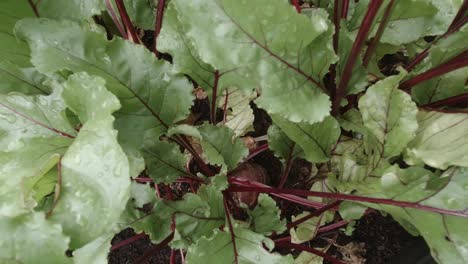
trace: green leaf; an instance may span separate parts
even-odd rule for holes
[[[312,125],[304,123],[295,123],[287,121],[279,116],[273,115],[272,118],[275,124],[280,127],[283,132],[304,150],[304,156],[309,161],[319,163],[329,161],[331,149],[340,135],[340,130],[338,122],[332,117],[328,117],[320,123],[312,124]]]
[[[247,229],[238,227],[233,230],[235,234],[236,246],[238,254],[238,263],[241,264],[264,263],[279,264],[293,264],[293,259],[290,255],[286,256],[282,256],[276,253],[271,253],[264,248],[263,243],[268,250],[272,250],[274,246],[273,241],[259,234],[257,234]],[[218,263],[221,260],[226,263],[234,263],[235,259],[232,241],[230,233],[226,231],[214,230],[214,235],[210,237],[204,237],[197,241],[197,243],[189,248],[187,253],[186,260],[186,264]]]
[[[468,157],[466,154],[468,150],[468,114],[460,113],[448,113],[425,111],[420,111],[418,115],[419,128],[413,141],[409,144],[405,154],[405,160],[408,164],[413,165],[424,163],[435,168],[445,169],[452,165],[464,166],[468,166]]]
[[[108,256],[110,249],[111,245],[110,244],[114,234],[106,234],[99,237],[93,241],[87,244],[83,247],[78,249],[73,252],[73,259],[75,264],[87,264],[91,263],[96,264],[108,264]]]
[[[303,150],[288,137],[279,127],[275,125],[271,125],[268,129],[268,145],[270,150],[272,150],[275,156],[284,160],[286,160],[290,155],[293,157],[303,157]]]
[[[157,60],[153,54],[142,46],[117,38],[109,42],[104,34],[98,33],[68,21],[56,21],[45,19],[25,19],[18,23],[15,30],[19,37],[28,41],[32,50],[32,62],[40,72],[48,74],[65,69],[75,72],[85,71],[106,79],[106,87],[122,101],[122,108],[115,113],[116,119],[115,125],[119,132],[119,140],[128,154],[132,154],[137,164],[131,164],[131,171],[136,171],[135,166],[141,168],[141,163],[136,152],[142,144],[144,132],[163,123],[168,126],[185,118],[189,111],[193,98],[191,93],[192,87],[185,78],[173,72],[170,64],[161,60]]]
[[[159,243],[171,233],[171,220],[166,219],[164,215],[160,216],[160,214],[153,211],[146,213],[142,212],[140,208],[137,208],[135,202],[130,200],[127,204],[126,210],[124,212],[121,216],[119,223],[122,230],[126,227],[130,227],[134,229],[135,233],[139,233],[143,232],[148,235],[153,243]]]
[[[110,115],[120,107],[119,101],[104,86],[105,81],[99,77],[94,77],[84,73],[79,73],[71,76],[64,86],[63,96],[66,103],[75,114],[80,117],[83,124],[78,135],[61,160],[62,188],[58,202],[50,218],[54,222],[62,224],[65,233],[72,238],[70,246],[73,250],[84,245],[100,236],[113,230],[129,198],[130,182],[128,160],[117,141],[117,133],[113,127],[114,116]]]
[[[2,150],[0,154],[0,162],[1,166],[0,175],[3,184],[0,188],[0,215],[14,216],[29,211],[36,205],[36,201],[33,200],[30,183],[41,178],[57,163],[59,155],[63,154],[71,143],[76,133],[67,120],[65,114],[65,105],[61,97],[61,88],[59,84],[54,82],[55,92],[49,96],[34,95],[30,96],[14,93],[7,95],[0,95],[0,146]],[[28,176],[32,179],[23,182]]]
[[[128,14],[132,22],[140,28],[146,30],[154,30],[155,19],[156,9],[156,1],[140,0],[124,0],[125,7]],[[118,9],[113,9],[116,10]]]
[[[398,155],[414,137],[418,126],[416,116],[418,110],[416,104],[411,100],[411,96],[398,89],[399,81],[404,77],[403,73],[397,76],[392,76],[380,81],[369,88],[359,101],[359,107],[363,120],[364,124],[371,134],[375,136],[382,148],[383,156],[388,158]]]
[[[186,249],[189,245],[198,241],[203,237],[208,237],[212,235],[213,231],[219,228],[224,222],[225,213],[224,210],[222,193],[214,186],[204,186],[199,189],[198,194],[185,194],[182,201],[161,201],[157,203],[154,209],[161,217],[165,218],[165,221],[171,222],[172,217],[175,213],[175,224],[178,238],[172,241],[172,246],[178,248],[182,248]]]
[[[331,48],[331,36],[332,28],[325,11],[317,10],[311,18],[298,14],[287,1],[278,1],[272,2],[268,0],[254,1],[245,1],[240,4],[228,0],[190,1],[170,1],[177,12],[177,17],[187,38],[201,60],[223,73],[222,79],[234,75],[243,80],[245,84],[239,88],[248,89],[257,86],[261,87],[262,95],[255,101],[258,105],[273,114],[277,114],[292,121],[312,123],[320,121],[329,114],[330,104],[328,96],[322,93],[323,87],[321,81],[330,64],[337,60],[331,49],[322,49],[322,47]],[[205,10],[210,10],[211,15],[207,16]],[[287,24],[281,23],[287,19]],[[247,81],[251,81],[247,87]],[[282,37],[278,38],[279,33]]]
[[[443,33],[442,30],[445,30],[448,26],[437,25],[436,21],[439,11],[436,7],[436,2],[444,2],[442,1],[428,1],[424,0],[408,1],[400,0],[395,2],[389,22],[381,38],[380,42],[395,45],[397,45],[409,43],[427,35],[434,35]]]
[[[71,263],[70,259],[66,257],[65,252],[67,250],[70,239],[63,235],[61,226],[57,224],[53,224],[45,220],[44,213],[32,213],[11,218],[0,218],[0,243],[2,246],[0,249],[0,263],[32,263],[39,264],[62,263]]]
[[[384,195],[390,199],[415,202],[423,205],[452,210],[466,211],[466,203],[468,196],[466,189],[468,185],[468,172],[466,168],[456,168],[449,170],[439,177],[423,169],[417,167],[406,169],[400,169],[394,166],[384,174],[381,181]],[[384,209],[392,214],[392,216],[405,226],[411,225],[423,236],[431,249],[432,256],[440,263],[465,263],[468,259],[468,253],[466,249],[468,234],[466,227],[468,220],[465,218],[435,213],[414,209],[385,206]]]
[[[33,68],[21,68],[14,64],[9,62],[0,62],[0,78],[3,82],[0,82],[0,93],[5,94],[12,92],[18,92],[31,95],[34,94],[39,94],[46,95],[51,93],[51,88],[43,84],[47,81],[47,77],[39,73]]]
[[[234,139],[234,135],[233,131],[226,127],[218,127],[206,124],[198,128],[203,139],[201,143],[203,151],[203,155],[211,164],[218,165],[225,165],[225,169],[229,170],[234,169],[241,160],[248,155],[248,150],[239,138]]]
[[[294,264],[322,264],[323,262],[323,258],[314,254],[304,251],[302,251],[299,255],[294,261]]]
[[[149,176],[157,183],[171,183],[181,176],[191,174],[186,171],[185,165],[187,161],[185,155],[180,150],[179,146],[173,143],[159,139],[163,131],[161,127],[149,130],[145,134],[143,148],[143,154],[146,163]]]
[[[54,192],[58,178],[57,168],[53,168],[45,174],[43,175],[38,174],[32,177],[27,178],[24,182],[25,194],[26,197],[30,197],[31,194],[28,192],[32,192],[32,195],[35,201],[38,202],[42,200],[46,196]],[[57,154],[56,159],[50,163],[54,164],[57,162],[59,158]]]
[[[412,88],[412,94],[416,101],[421,104],[426,104],[468,92],[468,86],[466,82],[468,74],[468,68],[464,67],[455,71],[450,72],[435,78],[428,80],[417,85]],[[437,66],[443,63],[457,55],[461,54],[466,48],[463,44],[468,37],[468,25],[464,25],[459,31],[452,34],[445,38],[440,39],[436,44],[431,46],[427,57],[425,58],[424,62],[418,65],[413,72],[414,74],[418,74]]]
[[[45,17],[59,19],[68,19],[75,20],[79,21],[88,19],[95,15],[99,15],[102,11],[106,9],[104,2],[104,0],[69,0],[65,1],[59,0],[40,0],[38,6],[38,12],[41,17]]]
[[[236,137],[242,136],[248,132],[254,130],[253,125],[254,119],[254,115],[253,111],[250,106],[250,102],[257,97],[256,93],[255,91],[245,92],[237,88],[227,88],[224,93],[221,98],[225,99],[219,101],[219,107],[226,110],[225,117],[226,115],[226,122],[223,124],[233,130]]]
[[[343,201],[340,205],[339,210],[340,216],[345,220],[351,220],[360,219],[364,214],[367,208],[368,207],[363,206],[359,204],[347,201]]]
[[[26,17],[33,17],[35,16],[32,9],[28,3],[28,1],[6,0],[1,0],[0,5],[0,62],[6,61],[10,61],[20,66],[27,66],[31,65],[30,60],[30,52],[27,44],[23,41],[18,41],[13,32],[14,25],[19,20]]]
[[[258,201],[257,205],[254,210],[251,211],[250,214],[252,221],[253,230],[258,233],[266,235],[270,235],[272,232],[281,233],[286,230],[286,219],[280,220],[280,210],[277,206],[275,201],[271,197],[266,194],[260,194],[258,197]]]

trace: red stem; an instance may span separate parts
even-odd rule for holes
[[[175,250],[171,250],[170,259],[169,263],[172,264],[176,264],[176,252]]]
[[[242,161],[245,162],[249,160],[263,152],[269,149],[269,148],[268,144],[264,144],[260,146],[259,146],[250,152],[250,154]]]
[[[332,263],[333,264],[347,264],[343,262],[319,250],[300,244],[292,244],[294,243],[280,241],[276,243],[276,246],[283,248],[292,249],[303,251],[305,251],[321,257],[326,260]]]
[[[434,108],[441,107],[451,106],[455,106],[462,103],[468,103],[468,93],[463,93],[465,94],[462,94],[454,96],[441,100],[422,105],[422,107]]]
[[[297,12],[300,13],[301,13],[301,8],[299,4],[299,0],[291,0],[291,2],[296,9]]]
[[[304,206],[309,207],[316,209],[322,208],[322,207],[326,205],[326,204],[309,200],[304,198],[293,195],[287,194],[272,193],[271,195],[278,197],[285,200],[299,204]],[[271,188],[270,186],[257,182],[249,182],[231,178],[230,181],[231,182],[235,183],[240,186],[254,187],[258,187]]]
[[[348,223],[349,225],[349,221],[345,220],[342,220],[335,223],[319,228],[317,234],[322,233],[328,232],[336,229],[347,225]]]
[[[133,42],[139,44],[140,44],[140,41],[136,32],[136,30],[126,10],[123,0],[115,0],[116,5],[123,23],[128,31],[129,31]]]
[[[455,211],[438,208],[427,206],[412,202],[394,200],[390,199],[368,197],[345,194],[312,191],[293,189],[285,189],[269,188],[253,186],[248,187],[242,186],[236,186],[236,183],[240,180],[231,178],[230,181],[232,185],[228,189],[228,191],[233,192],[255,192],[259,193],[280,194],[290,194],[300,196],[311,196],[331,199],[353,201],[363,202],[368,203],[372,203],[383,204],[407,208],[411,208],[444,214],[458,216],[468,218],[468,214],[461,211]],[[245,181],[241,182],[245,185]]]
[[[467,50],[446,62],[433,68],[410,79],[404,82],[400,86],[400,88],[406,91],[410,91],[415,85],[439,76],[452,71],[468,66],[468,50]]]
[[[334,10],[333,17],[334,27],[335,31],[333,37],[333,45],[335,53],[338,53],[339,38],[340,28],[340,16],[341,18],[340,11],[340,0],[334,0]]]
[[[37,5],[33,3],[33,1],[32,0],[28,0],[28,2],[32,9],[36,17],[40,17],[37,7]]]
[[[462,5],[454,18],[450,26],[449,25],[449,29],[454,27],[461,19],[465,18],[467,10],[468,10],[468,0],[464,0],[463,4]]]
[[[383,0],[375,0],[370,3],[367,11],[352,47],[351,51],[349,55],[341,77],[340,82],[337,88],[332,107],[332,112],[335,116],[339,114],[340,103],[346,92],[346,89],[351,78],[352,72],[355,64],[359,56],[361,50],[364,44],[371,29],[374,20],[379,9],[383,2]]]
[[[116,244],[111,247],[111,250],[115,250],[127,245],[128,245],[134,242],[144,238],[148,236],[144,233],[140,233],[140,234],[135,235],[120,242]]]
[[[157,8],[155,24],[154,37],[154,41],[153,52],[155,53],[156,57],[160,58],[160,54],[158,50],[157,49],[157,40],[160,33],[163,21],[164,12],[165,4],[165,0],[159,0]]]
[[[122,23],[120,19],[119,20],[110,2],[110,0],[105,0],[105,4],[108,11],[114,23],[121,34],[123,38],[128,39],[128,36],[126,31],[121,23]]]
[[[341,18],[343,19],[347,19],[348,12],[349,6],[349,0],[342,0],[341,11]]]
[[[308,220],[312,218],[320,215],[325,212],[337,207],[341,202],[342,201],[336,201],[332,203],[322,207],[309,214],[308,215],[297,220],[288,224],[287,227],[288,230]]]
[[[233,226],[231,220],[231,218],[227,201],[227,194],[225,193],[223,193],[223,200],[224,208],[226,216],[228,223],[230,233],[233,246],[234,255],[235,261],[236,264],[238,264],[238,253],[236,244],[236,240]]]
[[[369,44],[364,56],[363,61],[363,65],[366,69],[368,65],[377,45],[381,38],[390,19],[390,16],[392,12],[395,1],[394,0],[390,0],[384,12],[384,14],[377,31],[375,35],[370,44]]]
[[[220,74],[218,70],[217,69],[214,73],[214,81],[212,93],[212,97],[210,111],[210,123],[214,125],[215,123],[216,125],[216,113],[217,107],[216,105],[217,99],[218,81],[219,83]]]

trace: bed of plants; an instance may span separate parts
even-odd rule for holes
[[[0,264],[107,263],[113,236],[129,226],[138,234],[111,247],[116,250],[147,235],[155,245],[134,263],[145,263],[162,248],[171,247],[169,262],[198,263],[352,263],[328,252],[336,237],[319,235],[337,229],[351,235],[355,221],[368,214],[390,215],[412,235],[423,237],[437,263],[468,263],[468,25],[468,0],[316,0],[308,1],[290,0],[1,0],[0,11]],[[269,165],[254,163],[255,157],[270,152],[281,165],[273,174]],[[300,178],[292,177],[292,167],[300,161],[308,169]],[[267,129],[260,130],[255,122],[261,111]]]

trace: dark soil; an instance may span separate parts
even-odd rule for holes
[[[132,243],[117,249],[110,252],[109,257],[109,264],[133,264],[154,246],[151,242],[148,237],[145,237]],[[169,264],[171,250],[169,247],[165,247],[165,248],[155,253],[148,261],[142,263],[155,264]],[[135,235],[135,233],[132,229],[128,228],[116,235],[112,241],[112,246],[122,241]],[[180,254],[177,254],[176,261],[177,264],[181,263],[180,258]]]
[[[349,237],[341,233],[338,235],[337,244],[342,246],[352,242],[357,243],[363,243],[365,252],[362,256],[365,260],[365,264],[414,264],[419,263],[430,264],[435,263],[430,256],[429,251],[424,241],[421,237],[415,237],[406,232],[398,223],[389,216],[384,216],[377,212],[364,216],[364,217],[357,222],[353,235]],[[341,260],[342,256],[337,249],[338,248],[334,246],[327,252]]]

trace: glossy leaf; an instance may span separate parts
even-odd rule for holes
[[[47,77],[39,73],[33,68],[21,68],[14,64],[9,62],[2,62],[0,65],[0,77],[2,81],[0,84],[0,93],[5,94],[12,92],[19,92],[25,94],[39,94],[46,95],[51,93],[51,88],[43,83],[47,81]]]
[[[192,103],[191,86],[185,78],[174,73],[169,63],[157,60],[151,53],[142,46],[119,39],[108,41],[105,35],[90,30],[83,26],[67,21],[57,21],[45,19],[28,19],[17,23],[16,30],[18,36],[28,41],[32,50],[32,61],[39,71],[48,74],[61,70],[66,69],[76,72],[84,71],[101,77],[106,80],[106,87],[122,101],[122,107],[116,114],[116,127],[119,132],[119,140],[128,154],[137,157],[129,159],[138,161],[138,155],[134,154],[141,146],[144,132],[163,123],[168,126],[185,118]],[[138,171],[132,168],[141,164],[131,164],[132,171]]]
[[[275,113],[295,122],[303,121],[309,123],[319,122],[328,115],[330,104],[328,97],[321,90],[322,85],[320,80],[329,65],[337,59],[333,54],[314,56],[313,52],[318,45],[326,45],[331,44],[331,35],[327,33],[330,26],[325,12],[318,10],[312,19],[297,14],[287,1],[246,1],[239,4],[227,0],[219,1],[199,1],[191,0],[189,4],[185,1],[171,1],[174,7],[185,34],[189,38],[199,57],[214,68],[227,75],[231,74],[251,80],[251,86],[242,88],[249,88],[259,85],[263,94],[255,101],[270,113]],[[279,17],[283,20],[288,20],[289,24],[284,24],[277,21]],[[204,10],[210,10],[211,15],[206,17]],[[276,34],[282,34],[283,38],[276,38]],[[319,39],[322,41],[311,45],[314,41]],[[315,64],[320,67],[314,69]],[[321,38],[325,33],[327,37]],[[229,53],[223,52],[229,49]]]
[[[0,189],[0,215],[14,216],[28,211],[33,208],[36,204],[32,197],[33,193],[27,183],[21,183],[27,178],[41,179],[58,161],[60,157],[72,142],[76,132],[70,125],[65,116],[65,104],[61,96],[61,86],[57,83],[53,83],[56,89],[54,93],[49,96],[36,95],[30,96],[14,93],[7,95],[0,95],[0,145],[3,150],[0,154],[1,168],[0,175],[3,183]]]
[[[78,135],[61,160],[62,188],[58,202],[50,219],[55,222],[62,224],[65,233],[72,238],[70,246],[74,249],[82,246],[102,235],[113,230],[129,198],[130,186],[128,160],[117,141],[117,133],[113,126],[114,117],[110,115],[120,107],[119,101],[104,86],[105,82],[102,78],[89,76],[85,73],[79,73],[71,76],[64,86],[63,96],[67,105],[79,117],[83,124]]]
[[[70,239],[62,234],[62,229],[60,225],[47,222],[43,213],[32,213],[12,218],[4,218],[0,217],[0,232],[3,234],[0,237],[0,242],[2,246],[0,249],[0,263],[35,263],[39,264],[60,263],[73,263],[65,254]]]

